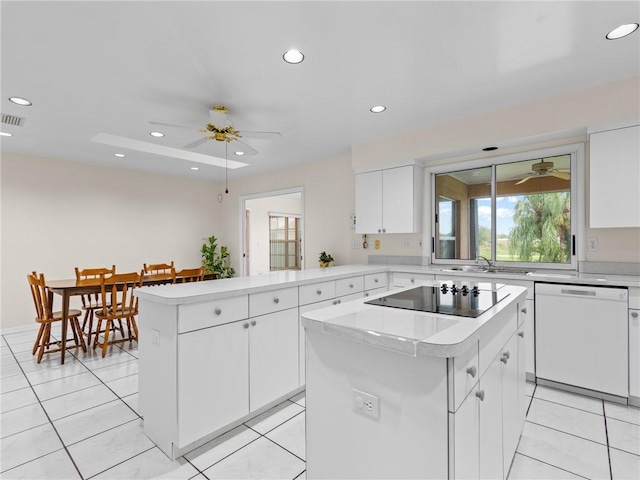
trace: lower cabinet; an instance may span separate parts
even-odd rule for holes
[[[294,308],[250,319],[249,336],[249,410],[254,411],[298,387],[298,309]]]
[[[243,417],[298,387],[298,308],[286,310],[187,333],[178,336],[178,435],[180,447],[188,445],[225,426]]]
[[[237,322],[195,331],[178,336],[178,355],[179,359],[177,376],[178,386],[178,445],[187,445],[228,424],[249,413],[249,355],[248,320]]]
[[[518,334],[522,328],[513,334],[491,363],[470,393],[454,413],[450,413],[450,434],[453,434],[453,477],[457,479],[502,479],[506,478],[516,450],[525,419],[522,406],[525,402],[525,392],[523,362],[524,356],[519,354],[519,341],[523,340]]]

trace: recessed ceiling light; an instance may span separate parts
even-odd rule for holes
[[[199,167],[190,167],[190,169],[195,171],[199,170]]]
[[[245,152],[241,151],[238,151],[234,152],[235,155],[240,156],[244,156],[245,154]]]
[[[386,110],[386,107],[381,105],[380,105],[370,108],[370,110],[373,113],[380,113]]]
[[[11,133],[5,132],[0,131],[0,136],[4,136],[9,137],[14,136]]]
[[[489,146],[491,147],[486,147],[481,150],[486,152],[490,151],[493,151],[498,149],[498,147],[494,146]]]
[[[164,133],[157,131],[154,131],[150,132],[150,134],[151,136],[159,138],[164,137]]]
[[[23,106],[31,106],[32,104],[30,101],[24,98],[20,97],[9,97],[9,101],[10,101],[15,104]]]
[[[297,50],[293,49],[292,49],[290,50],[289,50],[283,54],[283,59],[288,63],[292,64],[296,64],[300,63],[304,60],[304,56],[303,53]]]
[[[114,153],[114,156],[119,158],[123,158],[127,155],[120,153]]]
[[[606,38],[610,40],[618,39],[626,36],[632,33],[638,29],[639,25],[638,23],[628,24],[622,25],[614,29],[607,34]]]

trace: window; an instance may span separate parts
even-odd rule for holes
[[[434,263],[446,260],[475,260],[479,255],[502,266],[524,266],[534,264],[540,268],[576,268],[575,236],[577,228],[575,190],[575,173],[577,152],[568,152],[548,156],[518,155],[517,161],[494,160],[491,165],[480,165],[476,168],[452,171],[441,171],[447,166],[439,167],[441,173],[434,172],[432,185],[436,207],[433,218],[434,246],[432,254]]]
[[[299,257],[300,259],[299,251],[298,228],[299,218],[288,216],[277,216],[269,215],[270,247],[270,271],[281,270],[300,270]]]

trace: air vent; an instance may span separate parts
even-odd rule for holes
[[[2,114],[2,123],[14,126],[23,126],[25,121],[25,118],[12,115],[4,114]]]

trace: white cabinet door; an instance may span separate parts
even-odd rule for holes
[[[327,307],[334,305],[334,300],[332,299],[316,303],[300,306],[299,311],[300,320],[299,327],[299,385],[301,386],[306,383],[306,332],[301,322],[301,318],[304,313],[314,310]]]
[[[455,414],[449,412],[450,420],[450,425],[453,425],[455,443],[454,450],[453,466],[454,470],[451,478],[460,479],[478,479],[480,458],[479,443],[479,399],[476,395],[478,391],[478,385],[470,393],[458,409]]]
[[[383,197],[382,211],[383,233],[405,233],[420,232],[419,227],[414,216],[417,212],[414,203],[414,196],[418,193],[415,191],[414,178],[414,166],[405,166],[383,170]]]
[[[590,134],[590,150],[589,173],[590,183],[589,224],[590,228],[632,227],[640,227],[640,190],[638,182],[640,175],[640,125]]]
[[[250,388],[249,397],[250,411],[254,411],[272,401],[296,389],[299,385],[298,378],[299,374],[298,353],[299,338],[298,331],[298,308],[286,310],[250,319],[249,352],[249,380]]]
[[[629,395],[636,397],[636,402],[640,397],[640,310],[629,310],[629,376],[630,380],[629,385]]]
[[[178,336],[178,369],[177,373],[178,391],[178,431],[179,446],[185,446],[238,419],[249,413],[248,342],[248,321],[241,321],[183,334]]]
[[[355,175],[356,179],[356,233],[360,234],[377,233],[381,232],[383,223],[382,214],[383,209],[382,182],[382,171],[374,171]]]
[[[518,363],[518,392],[519,414],[518,422],[521,427],[524,424],[528,403],[526,395],[526,365],[529,354],[529,346],[527,337],[526,324],[519,326],[517,333]]]
[[[510,339],[504,347],[500,360],[502,371],[502,412],[503,416],[502,423],[503,449],[502,455],[503,459],[503,473],[507,473],[516,450],[523,423],[520,421],[522,404],[519,397],[520,393],[519,383],[520,377],[518,370],[518,340],[519,338],[516,332]]]
[[[525,366],[524,371],[531,377],[531,381],[535,380],[535,342],[534,344],[535,334],[534,322],[535,314],[535,301],[531,299],[527,299],[524,303],[524,306],[520,305],[520,312],[519,314],[524,316],[524,329],[522,329],[524,337],[524,358]]]
[[[480,427],[479,431],[480,449],[480,479],[496,480],[504,478],[503,473],[502,416],[501,362],[499,360],[502,354],[499,354],[491,363],[480,380],[480,392],[484,394],[480,404]]]

